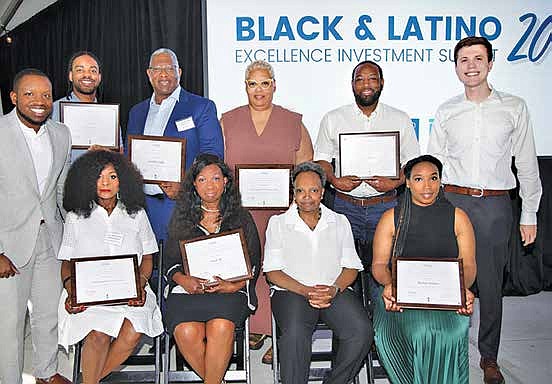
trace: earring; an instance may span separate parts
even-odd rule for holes
[[[120,200],[120,195],[118,191],[116,195],[117,200]]]

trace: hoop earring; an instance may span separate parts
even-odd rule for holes
[[[120,194],[118,191],[116,195],[117,200],[120,200]]]

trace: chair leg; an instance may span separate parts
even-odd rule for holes
[[[250,332],[249,331],[249,318],[247,318],[245,322],[244,329],[244,343],[245,352],[244,356],[245,362],[244,362],[246,374],[246,384],[250,384],[251,382],[250,356],[249,337]]]
[[[73,346],[74,350],[73,371],[73,383],[78,383],[78,377],[80,372],[81,354],[82,342],[79,342]]]
[[[272,315],[271,314],[272,324],[272,337],[273,359],[272,363],[273,373],[273,384],[279,384],[279,363],[278,359],[277,336],[277,328],[274,316]]]
[[[163,367],[163,382],[164,384],[168,384],[169,382],[170,364],[170,335],[166,332],[164,332],[165,343],[164,344],[163,364],[162,369]]]

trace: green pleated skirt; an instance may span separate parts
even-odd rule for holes
[[[380,360],[387,372],[390,380],[393,384],[468,384],[469,380],[468,332],[469,324],[469,317],[460,315],[453,311],[425,310],[406,309],[402,312],[386,312],[381,295],[376,301],[374,317],[375,340]]]

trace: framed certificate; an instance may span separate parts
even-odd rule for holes
[[[393,265],[393,294],[397,301],[397,305],[407,308],[418,308],[448,310],[457,310],[465,306],[466,299],[465,295],[462,259],[450,258],[405,258],[397,257]]]
[[[362,179],[369,179],[375,176],[387,177],[393,179],[398,179],[400,176],[400,152],[399,131],[391,132],[351,133],[345,133],[339,134],[339,142],[340,176],[352,175],[357,176]]]
[[[119,104],[105,104],[62,101],[60,104],[60,120],[70,129],[72,140],[72,148],[79,149],[86,149],[95,144],[114,149],[118,149],[120,140],[119,135]]]
[[[242,228],[213,235],[204,236],[189,240],[180,241],[180,245],[183,262],[183,267],[185,274],[199,278],[207,279],[214,284],[214,276],[218,276],[223,279],[234,282],[251,279],[253,275],[244,235]]]
[[[156,184],[160,184],[163,182],[180,182],[184,179],[185,171],[185,162],[186,138],[161,137],[159,136],[129,135],[129,158],[138,168],[142,174],[145,183]]]
[[[74,259],[69,260],[72,273],[71,286],[71,306],[77,306],[84,305],[88,306],[104,304],[125,304],[132,299],[141,299],[142,292],[140,286],[138,260],[136,255],[124,255],[120,256],[105,256]]]
[[[242,200],[242,206],[251,209],[275,209],[284,210],[288,208],[292,200],[291,185],[291,173],[294,166],[291,164],[278,165],[270,164],[237,164],[235,168],[236,179]]]

